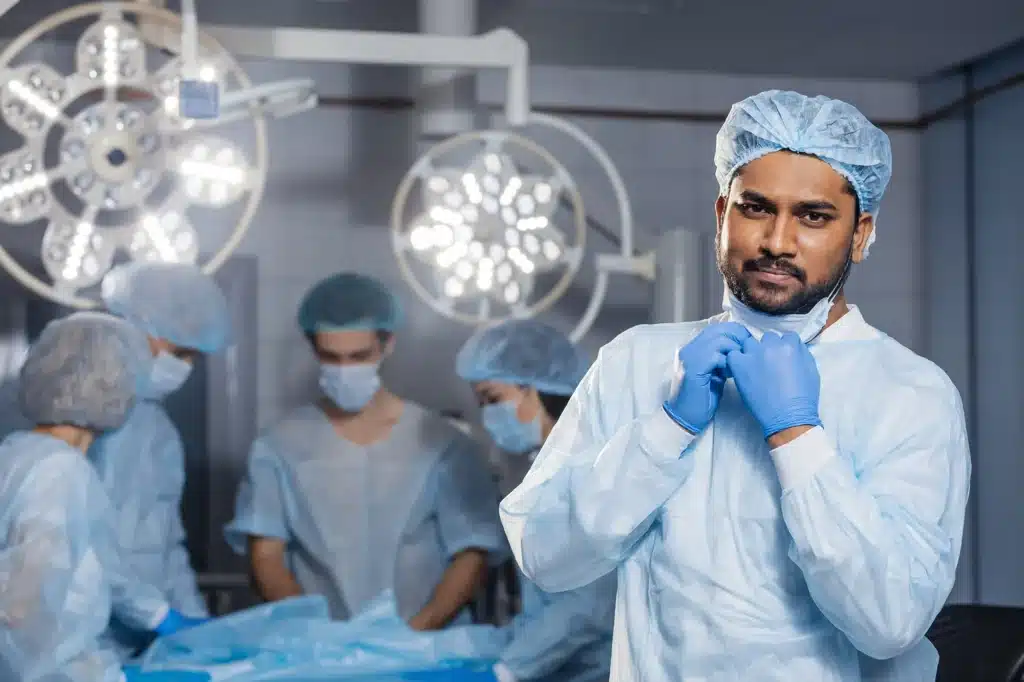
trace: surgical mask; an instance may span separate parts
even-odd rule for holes
[[[482,408],[482,421],[485,428],[500,449],[512,454],[527,454],[539,448],[542,444],[540,418],[540,414],[531,421],[526,423],[520,422],[517,416],[517,402],[506,401],[487,405]]]
[[[147,379],[140,394],[144,399],[155,400],[160,400],[179,389],[189,377],[192,370],[192,365],[184,360],[164,351],[160,351],[154,359]]]
[[[804,343],[808,343],[818,336],[824,328],[834,300],[831,296],[820,299],[809,312],[801,314],[773,315],[757,311],[740,302],[727,287],[723,300],[723,308],[729,315],[731,320],[738,322],[748,329],[753,336],[759,340],[767,332],[785,333],[792,332],[798,335]]]
[[[378,374],[378,364],[347,365],[321,364],[319,383],[321,389],[338,407],[347,412],[357,412],[363,409],[380,389],[381,384]]]
[[[817,302],[809,312],[800,314],[772,315],[754,310],[738,300],[726,284],[723,300],[723,308],[729,315],[731,320],[739,322],[759,341],[766,331],[780,334],[791,332],[797,334],[803,343],[808,344],[819,336],[825,328],[830,311],[845,282],[852,263],[852,245],[851,256],[847,258],[842,274],[829,294]]]

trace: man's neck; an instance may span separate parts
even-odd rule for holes
[[[327,398],[322,403],[322,408],[337,433],[346,439],[361,445],[369,445],[386,437],[401,415],[403,408],[403,402],[399,397],[382,388],[361,411],[354,413],[343,411]]]
[[[841,319],[849,310],[844,293],[840,293],[835,299],[827,317],[824,329],[828,329],[833,324]]]
[[[79,427],[68,425],[44,425],[35,427],[33,430],[37,433],[45,434],[65,442],[71,447],[84,453],[87,452],[94,439],[94,434],[89,430]]]

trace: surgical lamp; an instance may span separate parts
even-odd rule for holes
[[[140,2],[104,2],[73,6],[48,16],[14,39],[0,55],[0,118],[23,139],[21,147],[0,157],[0,222],[21,226],[46,221],[40,255],[49,283],[25,269],[9,251],[0,246],[0,263],[22,284],[41,295],[71,307],[94,308],[96,299],[80,293],[94,287],[118,259],[197,263],[200,240],[188,214],[191,207],[219,209],[242,203],[240,216],[224,242],[202,266],[207,273],[217,270],[241,242],[262,196],[267,170],[266,115],[283,116],[313,107],[317,101],[311,80],[294,80],[253,87],[243,70],[215,39],[201,33],[185,36],[184,56],[160,57],[130,17],[161,28],[165,35],[182,34],[182,21],[173,13]],[[64,75],[45,63],[18,61],[21,54],[42,36],[82,20],[90,22],[75,45],[73,73]],[[215,118],[193,119],[180,101],[183,76],[224,92]],[[254,131],[252,149],[247,151],[217,128],[238,121],[250,122]]]
[[[528,47],[520,37],[504,28],[469,37],[318,29],[206,26],[205,30],[233,53],[261,58],[340,63],[471,69],[501,69],[506,73],[505,121],[509,129],[467,132],[440,143],[415,162],[397,188],[391,211],[392,243],[401,272],[416,294],[439,313],[466,324],[481,325],[513,317],[529,317],[551,307],[567,290],[583,264],[587,216],[580,193],[568,170],[549,152],[526,135],[530,126],[549,127],[575,140],[597,161],[610,183],[616,203],[621,245],[618,254],[598,254],[595,264],[597,276],[588,306],[571,335],[577,341],[589,330],[600,311],[613,274],[655,279],[654,254],[634,256],[632,210],[624,183],[610,157],[595,140],[564,119],[530,112],[528,79]],[[569,205],[568,216],[559,217],[555,210],[563,203]]]

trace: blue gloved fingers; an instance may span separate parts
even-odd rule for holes
[[[740,323],[730,321],[710,325],[703,330],[700,334],[712,333],[719,336],[724,336],[734,341],[737,345],[741,345],[748,339],[753,338],[749,330]]]

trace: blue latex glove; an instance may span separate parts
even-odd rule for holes
[[[166,636],[200,625],[211,620],[207,618],[192,618],[184,615],[175,609],[171,609],[161,623],[156,627],[155,632],[158,636]]]
[[[673,420],[686,430],[694,434],[701,432],[711,422],[718,407],[724,384],[728,376],[727,356],[731,353],[740,351],[743,343],[752,338],[749,331],[739,323],[732,322],[710,324],[680,350],[678,356],[683,376],[678,389],[664,404],[664,409]]]
[[[798,426],[820,426],[819,407],[820,379],[815,359],[796,333],[788,332],[780,336],[772,331],[764,334],[760,342],[751,337],[742,343],[742,352],[729,354],[727,361],[738,391],[745,404],[761,426],[766,439],[783,430]]]

